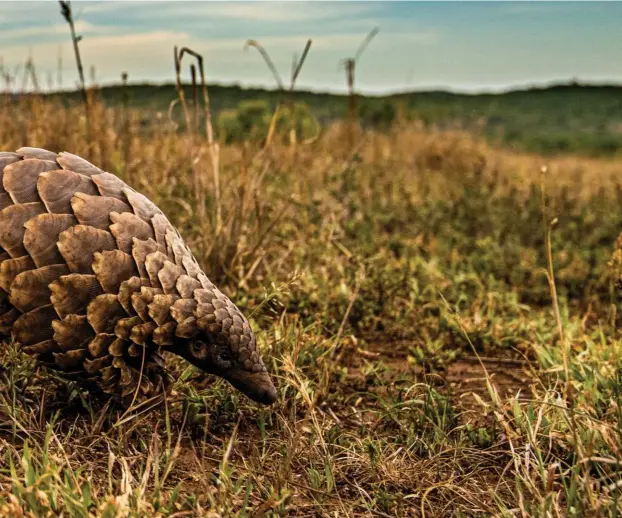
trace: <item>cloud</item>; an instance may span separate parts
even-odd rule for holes
[[[50,36],[56,36],[60,35],[69,38],[69,29],[66,23],[59,23],[54,25],[31,26],[0,30],[0,41],[14,41],[28,39],[40,40]],[[85,21],[79,21],[74,24],[77,34],[98,34],[110,32],[109,28],[91,24]]]
[[[188,34],[183,32],[165,31],[155,31],[146,33],[96,37],[85,40],[82,48],[85,62],[95,65],[97,70],[97,77],[107,79],[112,77],[119,78],[121,71],[127,71],[130,76],[145,78],[151,76],[164,77],[173,75],[173,45],[187,45],[191,42]]]
[[[0,24],[13,24],[28,20],[29,17],[32,18],[32,11],[24,8],[23,2],[2,2],[0,9]]]
[[[127,71],[131,78],[146,80],[150,78],[161,79],[173,79],[173,45],[190,45],[190,38],[187,33],[171,31],[153,31],[137,34],[94,36],[84,40],[81,44],[81,52],[85,68],[88,71],[93,65],[98,81],[118,80],[122,71]],[[63,66],[64,86],[72,84],[75,73],[75,68],[72,61],[73,53],[71,43],[64,39],[60,45],[51,45],[47,43],[39,43],[25,48],[20,45],[2,48],[7,51],[4,62],[9,69],[24,63],[28,56],[32,54],[37,70],[41,73],[55,69],[59,52],[65,57]]]
[[[399,46],[417,45],[426,46],[437,43],[442,35],[437,31],[429,30],[414,32],[393,32],[385,37],[380,31],[369,48],[376,51],[387,50]],[[330,34],[311,37],[312,41],[310,56],[318,52],[354,53],[363,40],[366,33],[362,32],[346,33]],[[258,41],[270,54],[275,53],[286,52],[289,60],[292,52],[300,52],[309,38],[302,36],[270,36],[262,38]],[[227,51],[242,51],[246,40],[229,38],[216,40],[205,40],[200,43],[205,50],[210,52]]]
[[[84,41],[83,46],[86,49],[95,50],[99,53],[105,54],[111,51],[123,50],[139,46],[145,46],[163,43],[170,44],[175,41],[180,41],[181,44],[189,39],[188,33],[171,31],[153,31],[155,32],[95,37]]]
[[[108,16],[112,13],[123,13],[125,18],[139,12],[140,23],[146,23],[164,20],[180,22],[184,20],[190,23],[199,21],[209,25],[212,21],[244,23],[260,22],[266,24],[281,24],[289,22],[311,22],[330,19],[334,20],[350,18],[381,10],[382,5],[374,2],[338,2],[290,0],[290,1],[184,1],[171,2],[151,1],[109,1],[96,3],[84,2],[80,3],[84,16]]]
[[[545,2],[542,0],[530,0],[532,1],[512,2],[502,2],[497,6],[499,11],[503,14],[508,15],[523,15],[557,13],[565,13],[573,10],[573,7],[567,2],[562,2],[558,3],[554,2]]]
[[[373,4],[368,5],[357,3],[338,3],[290,1],[290,2],[216,2],[205,5],[205,10],[212,16],[239,20],[269,22],[278,23],[296,21],[313,21],[358,15],[370,12],[375,8]]]

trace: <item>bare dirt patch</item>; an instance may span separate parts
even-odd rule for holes
[[[477,397],[489,404],[492,400],[487,379],[491,386],[499,395],[502,400],[508,399],[518,394],[520,399],[526,398],[530,385],[533,381],[533,377],[528,368],[528,363],[506,358],[463,358],[449,365],[443,377],[446,384],[446,389],[455,405],[463,411],[463,419],[470,421],[479,421],[482,413],[482,406]]]
[[[348,358],[349,379],[355,383],[367,379],[368,385],[371,371],[385,382],[404,383],[425,383],[435,387],[440,392],[449,396],[452,402],[469,422],[478,421],[482,413],[482,406],[478,399],[488,403],[493,402],[487,380],[503,401],[519,394],[519,400],[526,399],[535,380],[528,361],[503,356],[495,357],[462,357],[433,372],[428,372],[423,368],[409,361],[409,344],[400,342],[373,342],[365,350],[359,349]]]

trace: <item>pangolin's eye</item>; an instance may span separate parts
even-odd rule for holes
[[[191,343],[191,351],[194,356],[198,358],[202,358],[206,357],[207,353],[207,344],[200,340],[198,340]]]
[[[215,359],[215,363],[219,368],[224,369],[229,369],[232,365],[232,356],[231,351],[227,348],[222,347],[218,349],[217,356]]]

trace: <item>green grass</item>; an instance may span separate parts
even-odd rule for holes
[[[266,363],[278,385],[279,401],[269,409],[257,406],[219,380],[205,376],[175,357],[167,360],[177,378],[171,398],[151,412],[124,412],[41,369],[8,342],[3,348],[0,393],[0,515],[24,516],[363,516],[620,516],[622,440],[620,435],[622,343],[616,283],[622,252],[614,252],[622,221],[618,162],[575,159],[550,160],[549,172],[541,178],[542,158],[499,151],[463,134],[421,131],[408,124],[392,127],[387,134],[357,132],[351,146],[342,126],[332,126],[315,142],[290,146],[276,141],[267,150],[252,142],[221,147],[222,228],[216,227],[214,187],[203,139],[176,133],[165,121],[142,133],[136,120],[124,131],[124,112],[96,105],[94,140],[89,142],[79,106],[60,111],[56,105],[33,98],[0,114],[0,149],[15,149],[25,143],[89,155],[95,163],[125,178],[160,205],[178,227],[212,279],[249,315]],[[549,231],[559,312],[557,319],[547,278],[547,236]],[[193,190],[194,174],[204,181],[206,217],[201,220]]]

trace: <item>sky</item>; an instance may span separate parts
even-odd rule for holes
[[[379,32],[358,61],[356,71],[357,90],[363,93],[383,93],[408,90],[494,91],[573,80],[595,83],[622,83],[622,2],[468,1],[391,2],[387,1],[261,1],[230,1],[72,1],[85,69],[94,67],[96,80],[101,84],[119,82],[122,71],[128,72],[130,82],[173,82],[173,45],[188,46],[204,55],[208,82],[274,87],[275,82],[256,49],[243,49],[246,39],[256,39],[267,49],[284,80],[288,84],[294,54],[300,54],[308,38],[314,40],[297,83],[297,88],[337,92],[346,91],[345,74],[339,61],[352,56],[370,29],[378,26]],[[59,54],[62,59],[62,87],[74,87],[77,77],[68,29],[56,1],[0,1],[0,54],[5,70],[15,73],[31,55],[43,86],[57,82]]]

